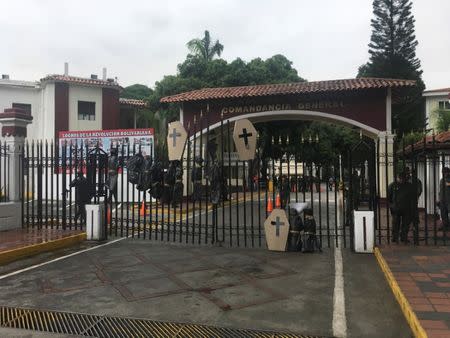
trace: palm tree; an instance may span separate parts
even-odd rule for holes
[[[217,40],[212,44],[209,31],[205,30],[203,39],[193,39],[187,43],[187,46],[190,51],[194,55],[202,58],[206,61],[211,61],[215,55],[220,56],[224,48],[224,46]]]

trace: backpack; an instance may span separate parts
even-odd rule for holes
[[[300,238],[300,231],[303,230],[303,224],[302,219],[300,215],[296,209],[290,207],[289,212],[289,218],[290,230],[288,236],[288,242],[287,246],[289,251],[302,251],[302,242]]]
[[[152,164],[151,168],[150,169],[150,180],[152,184],[156,183],[157,182],[162,182],[163,176],[163,174],[161,164],[159,161],[155,160]]]
[[[137,154],[130,158],[129,158],[127,162],[128,178],[129,183],[134,184],[138,184],[140,179],[140,176],[143,164],[144,164],[144,160],[141,154]]]
[[[145,191],[149,189],[151,185],[151,173],[152,161],[150,157],[146,157],[143,162],[141,174],[139,178],[139,182],[136,187],[138,191]]]

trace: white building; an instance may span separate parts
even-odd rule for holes
[[[441,89],[437,89],[424,91],[423,95],[426,101],[426,116],[428,123],[428,128],[432,129],[436,128],[437,117],[436,110],[448,110],[450,113],[450,88],[443,88]]]
[[[66,62],[63,75],[49,75],[38,81],[21,81],[10,79],[9,75],[2,75],[0,82],[0,112],[7,108],[22,108],[33,116],[33,121],[27,128],[28,139],[56,139],[60,131],[98,130],[107,129],[119,129],[136,128],[136,115],[138,110],[147,107],[144,101],[136,100],[119,99],[121,88],[115,79],[106,78],[106,67],[101,80],[94,74],[87,78],[69,75],[67,62]]]

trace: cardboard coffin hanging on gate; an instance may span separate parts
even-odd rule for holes
[[[168,124],[167,144],[169,161],[180,160],[183,154],[183,152],[187,138],[187,133],[184,127],[180,121],[176,121]]]
[[[255,158],[256,144],[257,136],[257,132],[251,122],[247,119],[242,119],[235,122],[233,134],[233,139],[239,156],[239,160],[243,161],[252,160]]]
[[[268,217],[264,223],[265,233],[268,249],[272,251],[286,251],[287,242],[290,226],[286,215],[286,211],[282,209],[274,209]]]

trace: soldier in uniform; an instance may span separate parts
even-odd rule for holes
[[[86,220],[86,204],[90,203],[92,196],[91,192],[92,190],[87,179],[83,175],[82,171],[79,171],[76,178],[70,183],[70,188],[75,188],[75,202],[77,209],[75,216],[75,224],[77,221],[77,219],[81,217],[81,221],[83,224]],[[71,192],[68,188],[65,192]]]
[[[286,175],[283,175],[281,179],[280,186],[280,192],[281,204],[281,208],[286,208],[290,200],[290,187],[289,180]]]
[[[317,174],[315,178],[314,176],[314,180],[316,191],[316,193],[319,193],[320,192],[320,188],[321,180],[319,174]]]
[[[439,188],[439,204],[440,212],[442,223],[442,230],[448,230],[450,226],[448,214],[450,206],[450,168],[444,166],[443,171],[443,177],[440,181]]]
[[[397,180],[391,183],[388,187],[388,198],[392,219],[392,237],[394,243],[398,243],[399,235],[402,242],[407,243],[408,239],[407,240],[410,225],[414,217],[414,193],[412,184],[408,182],[405,173],[400,173]]]
[[[172,207],[175,207],[182,203],[183,191],[184,186],[182,181],[183,171],[180,161],[176,161],[175,177],[175,181],[173,186],[172,199]]]
[[[194,165],[191,174],[191,181],[193,185],[192,200],[195,201],[200,201],[202,197],[202,166],[203,160],[200,156],[196,156],[194,160]]]
[[[223,196],[222,188],[223,182],[223,178],[221,168],[217,160],[214,160],[210,165],[208,169],[208,179],[210,183],[210,197],[211,203],[217,205]]]
[[[413,203],[414,211],[413,220],[414,242],[417,245],[419,241],[418,235],[419,231],[419,220],[420,222],[419,216],[418,201],[422,193],[423,189],[422,183],[420,179],[418,178],[415,170],[410,171],[410,169],[406,167],[407,177],[408,181],[411,183],[414,194],[412,195],[414,199]]]
[[[167,171],[164,175],[163,185],[162,190],[161,203],[165,204],[169,204],[172,202],[173,196],[173,188],[175,184],[176,180],[176,172],[179,161],[175,160],[176,161],[170,161],[169,167]]]

